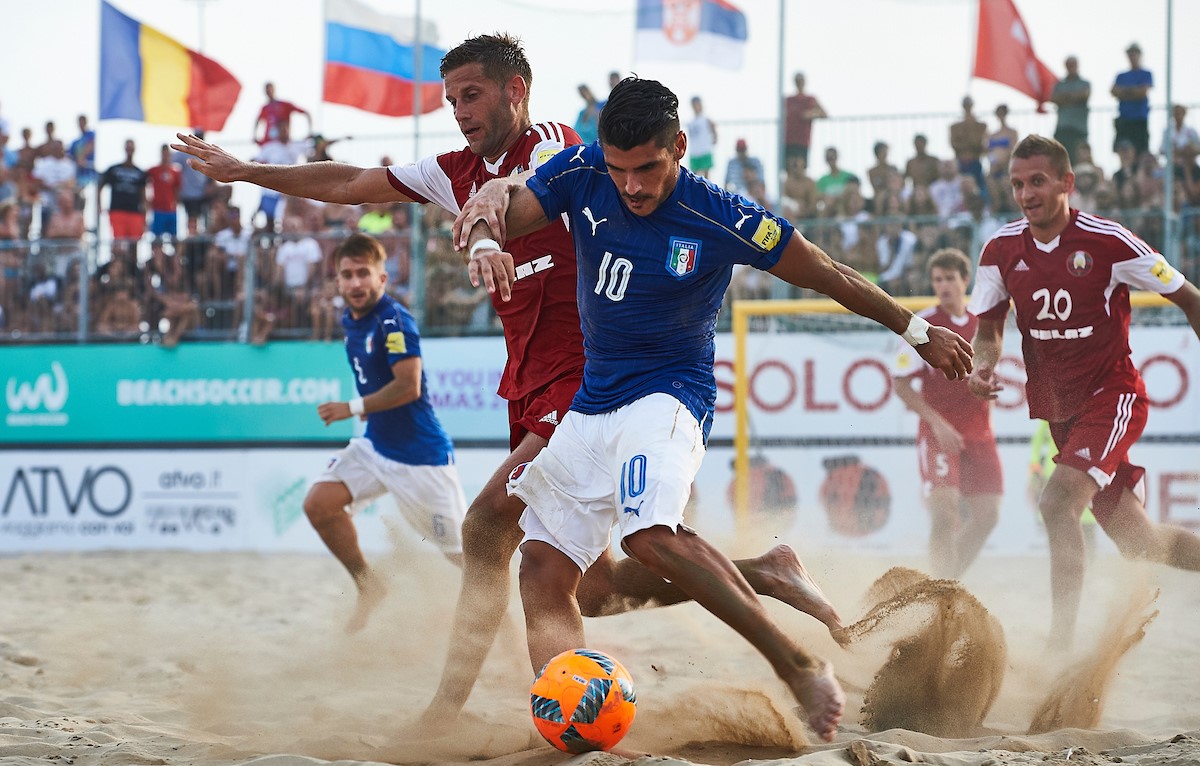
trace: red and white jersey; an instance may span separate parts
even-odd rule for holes
[[[993,440],[990,402],[972,395],[964,379],[949,381],[942,372],[932,367],[905,342],[897,358],[894,372],[896,377],[921,380],[920,393],[927,403],[967,440]],[[979,319],[968,311],[958,318],[935,305],[923,310],[917,314],[933,325],[950,329],[969,341],[973,338]],[[920,427],[929,428],[923,420]]]
[[[1130,357],[1129,334],[1130,311],[1129,287],[1168,295],[1183,286],[1185,280],[1163,257],[1119,223],[1072,209],[1069,225],[1052,242],[1044,244],[1034,240],[1025,218],[1005,225],[984,246],[970,304],[981,318],[1003,321],[1008,311],[1010,297],[1015,306],[1028,380],[1026,387],[1030,417],[1061,423],[1079,414],[1090,398],[1103,389],[1144,394],[1144,385]]]
[[[506,242],[506,251],[513,255],[517,278],[510,301],[504,302],[497,293],[492,295],[492,303],[503,324],[509,358],[497,393],[508,400],[517,399],[549,383],[565,370],[582,368],[584,360],[582,333],[576,300],[576,267],[574,246],[564,220],[557,220],[541,230]],[[582,143],[574,129],[558,123],[536,123],[526,130],[496,163],[490,163],[467,148],[424,158],[414,164],[388,167],[389,180],[394,188],[415,201],[435,204],[456,214],[486,181],[535,169],[564,148]]]

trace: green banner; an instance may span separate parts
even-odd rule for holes
[[[354,425],[348,420],[325,427],[315,411],[320,402],[349,399],[354,393],[342,343],[296,342],[255,347],[239,344],[186,344],[170,350],[155,346],[115,345],[9,347],[0,349],[0,378],[4,383],[5,414],[0,442],[36,444],[343,440],[353,435]]]

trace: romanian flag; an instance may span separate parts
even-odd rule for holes
[[[326,58],[323,100],[389,116],[411,116],[414,112],[414,99],[416,22],[412,19],[381,14],[355,0],[326,0]],[[443,104],[443,93],[439,62],[447,52],[430,45],[436,35],[432,22],[422,25],[420,76],[421,113],[433,112]]]
[[[240,94],[241,85],[224,67],[156,30],[122,13],[107,2],[101,2],[100,119],[127,119],[157,124],[217,131],[222,129]]]
[[[740,69],[748,36],[747,21],[743,12],[727,0],[638,0],[636,21],[635,58],[639,60],[697,61],[728,69]]]

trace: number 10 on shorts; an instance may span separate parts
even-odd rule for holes
[[[644,454],[638,454],[622,465],[621,474],[621,503],[624,504],[628,501],[639,496],[644,492],[646,483],[646,470],[647,460]]]

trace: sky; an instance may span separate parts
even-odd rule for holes
[[[808,87],[833,118],[916,113],[930,116],[924,120],[855,120],[837,127],[857,145],[843,154],[845,167],[859,173],[865,170],[874,133],[911,135],[910,125],[946,124],[966,93],[974,96],[978,114],[989,118],[996,103],[1007,102],[1018,130],[1054,123],[1028,116],[1033,101],[1009,88],[970,77],[976,0],[785,0],[781,20],[780,0],[732,0],[748,15],[749,43],[741,69],[634,60],[635,0],[609,0],[605,3],[543,0],[423,0],[421,15],[437,23],[439,47],[447,48],[472,35],[502,30],[522,37],[534,71],[531,101],[532,119],[573,123],[581,104],[575,88],[584,82],[602,97],[610,70],[662,80],[685,101],[700,94],[718,127],[717,169],[722,169],[737,136],[749,136],[752,153],[773,164],[773,134],[764,124],[775,117],[778,93],[791,93],[792,72],[805,71]],[[223,132],[209,137],[246,156],[265,81],[274,81],[278,96],[312,110],[318,131],[331,137],[354,136],[333,150],[335,158],[369,166],[385,155],[397,161],[464,145],[447,108],[419,118],[422,140],[414,145],[412,118],[385,118],[320,101],[323,60],[322,3],[315,0],[111,0],[123,12],[216,59],[241,80],[244,91]],[[95,122],[98,96],[99,0],[0,0],[6,31],[0,51],[0,111],[15,127],[32,126],[39,142],[45,120],[55,120],[60,137],[69,142],[77,135],[76,116],[85,113]],[[1059,74],[1066,55],[1078,55],[1082,76],[1092,81],[1092,108],[1112,106],[1108,91],[1116,73],[1128,67],[1124,49],[1136,40],[1156,81],[1151,103],[1166,103],[1167,0],[1105,0],[1016,0],[1039,57]],[[1173,98],[1184,103],[1200,103],[1200,48],[1185,31],[1200,30],[1200,1],[1175,0]],[[145,167],[157,163],[158,146],[173,136],[172,128],[113,120],[98,124],[98,166],[121,161],[121,145],[130,136],[140,145],[135,159]],[[418,0],[363,0],[381,12],[412,16]],[[814,145],[833,140],[834,122],[815,128]],[[948,153],[944,136],[929,129],[931,151]],[[891,160],[901,163],[911,153],[907,145],[896,147]],[[780,86],[779,45],[781,27],[785,42]],[[1151,122],[1152,143],[1157,144],[1163,125]]]

